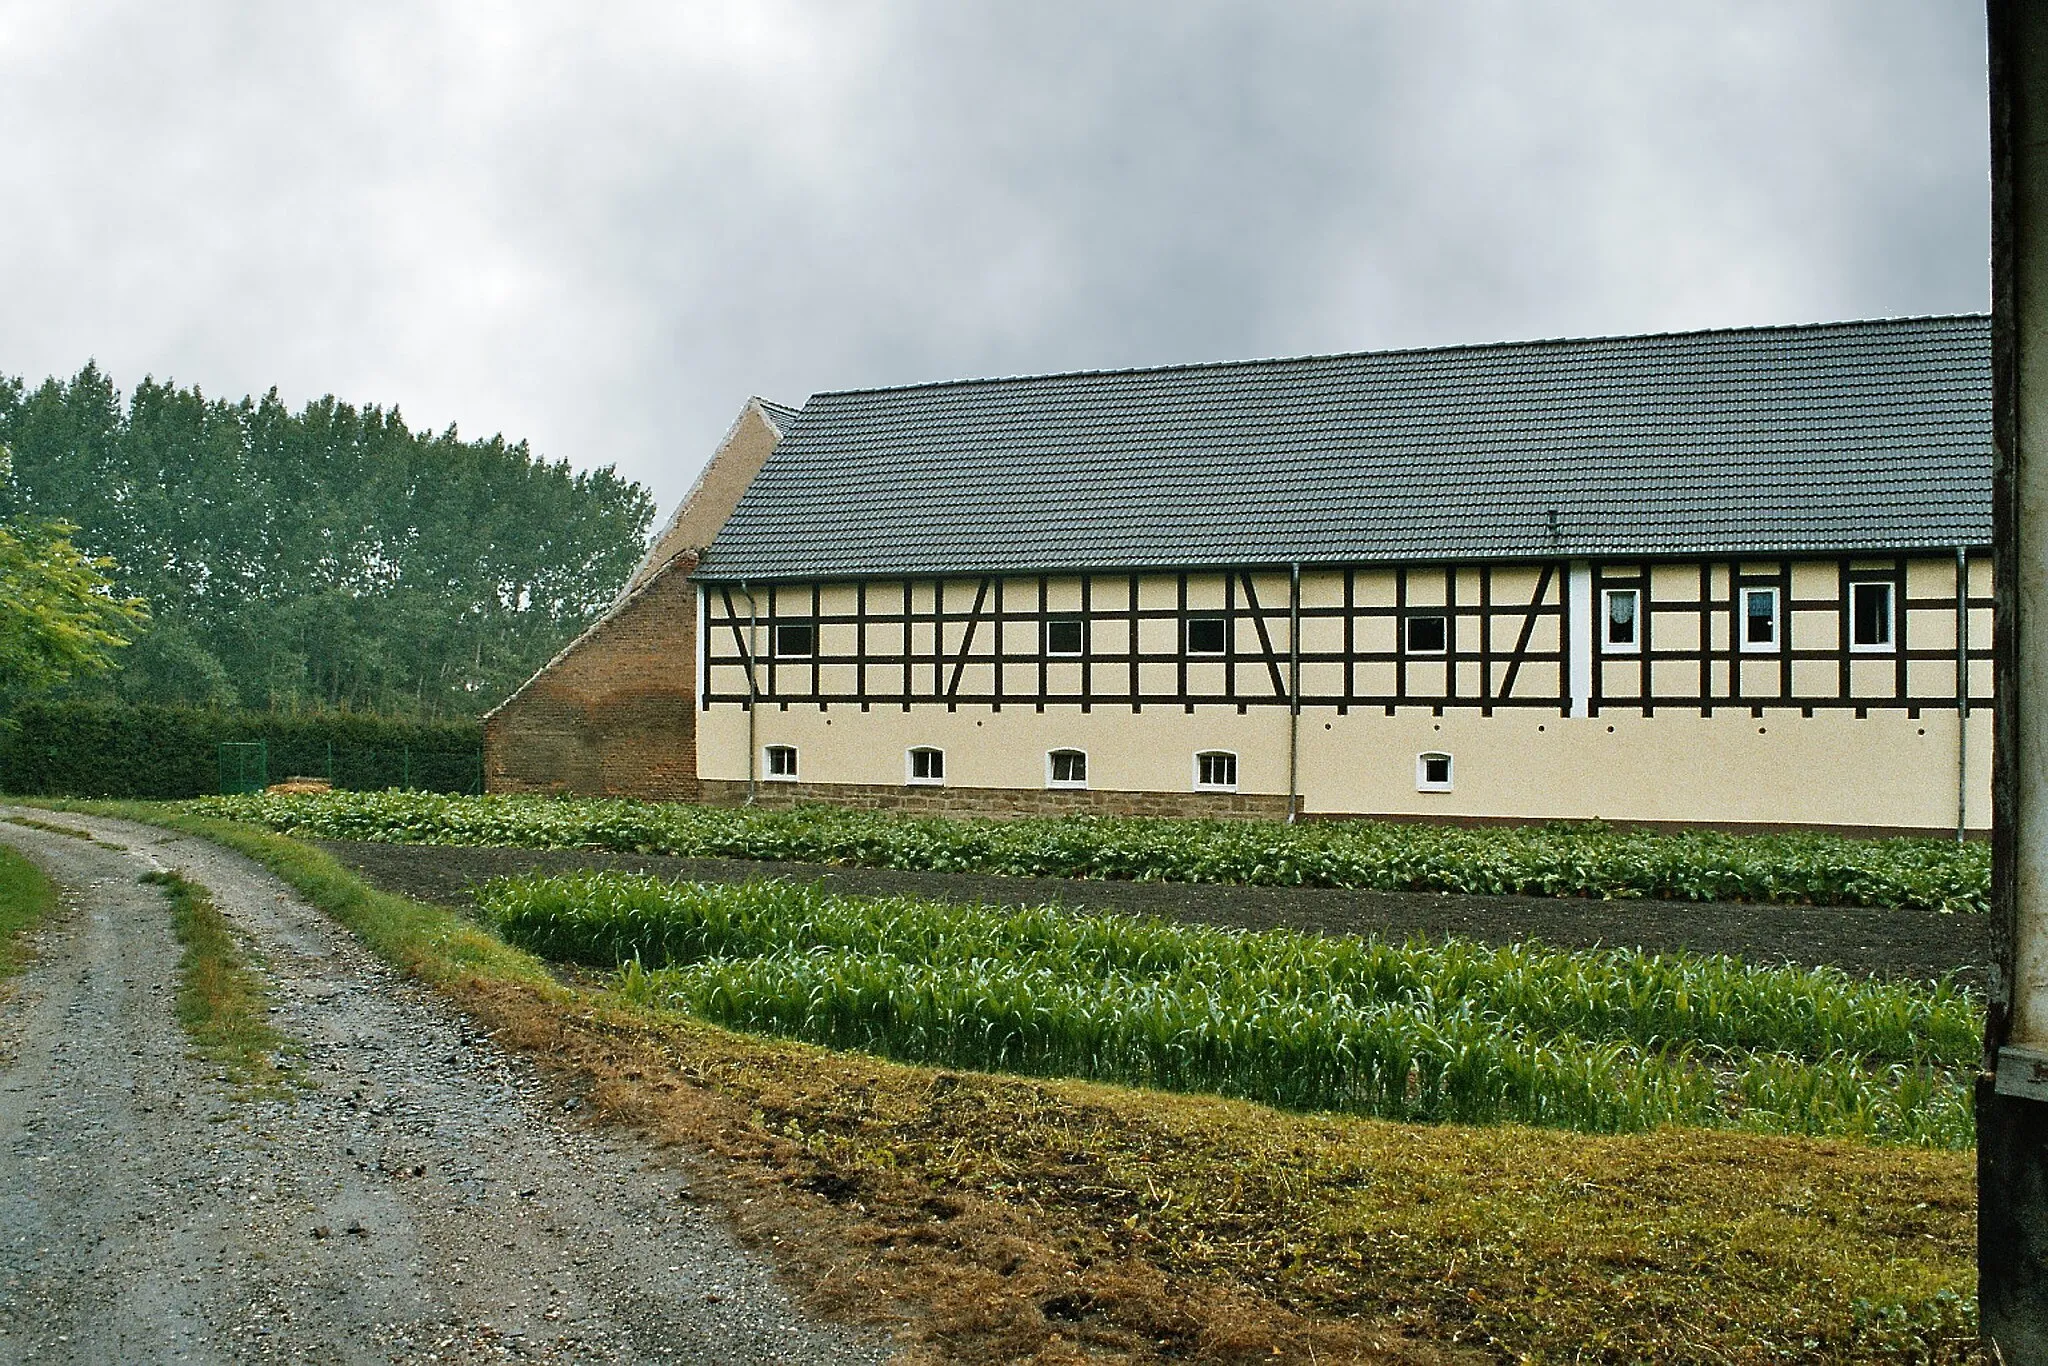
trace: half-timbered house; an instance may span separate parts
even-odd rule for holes
[[[964,811],[1571,819],[1936,830],[1987,823],[1990,660],[1988,325],[1963,317],[1500,345],[962,382],[815,395],[798,410],[773,409],[776,438],[733,500],[697,517],[719,525],[685,560],[692,657],[662,661],[692,678],[695,791],[710,801],[809,801]]]

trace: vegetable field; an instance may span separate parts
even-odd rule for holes
[[[190,808],[299,835],[337,839],[494,846],[593,847],[629,852],[1028,876],[1514,895],[1769,902],[1983,911],[1989,892],[1988,847],[1939,839],[1859,839],[1817,834],[1657,833],[1589,825],[1475,829],[1357,821],[1298,824],[1086,817],[1005,821],[904,817],[818,806],[784,811],[609,800],[386,792],[202,798]]]
[[[550,959],[621,971],[620,989],[645,1004],[676,1008],[720,1024],[917,1062],[1223,1094],[1285,1107],[1426,1122],[1517,1122],[1595,1132],[1637,1131],[1672,1124],[1763,1132],[1847,1136],[1923,1146],[1966,1147],[1974,1140],[1966,1084],[1978,1050],[1980,1005],[1960,988],[1858,981],[1836,971],[1749,967],[1730,959],[1370,941],[1272,932],[1253,934],[1037,908],[1016,911],[915,900],[839,897],[781,882],[710,886],[617,874],[586,873],[494,881],[477,901],[508,940]]]

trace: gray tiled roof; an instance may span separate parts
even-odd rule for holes
[[[961,382],[815,395],[746,493],[697,572],[712,579],[1549,557],[1879,551],[1990,542],[1989,320],[1968,316],[1482,346]]]
[[[786,435],[801,410],[755,396],[755,400],[762,408],[779,431]]]

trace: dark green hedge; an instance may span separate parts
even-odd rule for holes
[[[479,790],[481,727],[477,722],[414,722],[346,713],[288,715],[70,701],[21,703],[0,721],[0,792],[58,796],[171,799],[216,793],[220,787],[220,746],[223,742],[263,740],[267,745],[270,782],[294,776],[331,777],[338,787],[368,790],[404,786],[454,792]]]

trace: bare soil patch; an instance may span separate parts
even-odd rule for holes
[[[1620,947],[1736,956],[1751,962],[1837,967],[1856,976],[1934,980],[1948,974],[1980,988],[1990,956],[1985,918],[1915,910],[1755,904],[1478,896],[1198,884],[1112,882],[867,869],[730,859],[696,859],[576,849],[497,848],[321,841],[319,845],[376,887],[468,911],[474,887],[495,877],[590,868],[645,873],[680,879],[730,883],[772,877],[826,884],[832,891],[858,895],[903,895],[1004,905],[1056,903],[1082,909],[1255,930],[1282,928],[1316,933],[1466,939],[1493,944],[1540,941],[1562,949]]]

